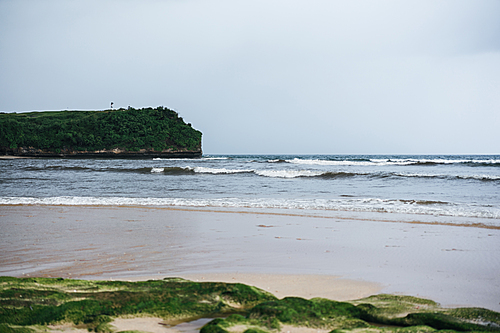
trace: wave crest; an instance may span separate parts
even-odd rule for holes
[[[193,171],[197,173],[221,174],[227,174],[246,173],[250,173],[254,171],[255,170],[237,169],[216,168],[202,167],[194,167],[196,168],[192,168]]]
[[[88,205],[121,206],[166,206],[199,207],[240,208],[261,209],[293,209],[315,211],[373,212],[384,213],[412,214],[456,217],[479,218],[495,220],[500,220],[500,210],[485,206],[459,205],[447,202],[428,200],[423,200],[364,198],[356,198],[348,197],[336,199],[305,199],[241,198],[222,198],[212,199],[190,198],[149,198],[113,197],[77,197],[64,196],[60,197],[0,197],[0,205],[77,205],[81,206]],[[500,222],[491,222],[495,225],[500,226]]]
[[[500,166],[500,160],[491,159],[487,160],[459,159],[461,160],[445,159],[416,159],[412,158],[404,159],[377,159],[373,158],[371,159],[349,160],[350,159],[342,160],[312,159],[307,159],[296,158],[289,160],[285,160],[285,162],[293,164],[313,165],[334,166],[409,166],[413,165],[428,166],[455,164],[469,164],[473,166]],[[276,160],[268,160],[272,162]]]
[[[313,177],[320,176],[324,174],[325,173],[320,171],[306,170],[257,170],[259,171],[254,171],[256,175],[274,178],[287,178],[308,177]]]

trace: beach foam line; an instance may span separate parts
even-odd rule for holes
[[[332,215],[311,214],[306,212],[301,213],[266,211],[235,210],[233,209],[226,210],[222,207],[218,209],[213,207],[194,207],[164,206],[148,206],[128,204],[118,205],[88,204],[79,205],[65,204],[0,204],[0,206],[8,206],[12,207],[19,206],[34,206],[57,207],[79,207],[102,208],[119,208],[162,210],[193,212],[223,213],[234,214],[266,215],[269,216],[283,216],[296,217],[313,218],[330,219],[348,221],[363,221],[370,222],[397,223],[421,225],[437,225],[459,227],[480,228],[485,229],[500,230],[500,226],[478,222],[467,222],[457,223],[441,221],[429,221],[409,220],[395,219],[375,218],[372,216],[366,218],[355,215],[350,216]]]
[[[401,199],[357,198],[350,197],[333,199],[313,199],[259,198],[214,198],[210,199],[200,198],[128,197],[88,197],[63,196],[59,197],[0,197],[0,205],[16,204],[35,205],[69,205],[82,206],[91,205],[114,206],[154,206],[163,207],[168,206],[179,207],[237,209],[280,210],[297,210],[306,212],[314,212],[319,214],[346,213],[371,213],[404,214],[418,220],[418,216],[427,217],[438,216],[442,218],[468,218],[488,220],[483,222],[484,224],[500,226],[500,210],[494,207],[482,206],[462,205],[450,202],[415,199]]]

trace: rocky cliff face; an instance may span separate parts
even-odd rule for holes
[[[32,147],[9,148],[3,147],[0,150],[0,155],[31,157],[53,157],[76,158],[84,158],[88,157],[95,158],[155,158],[159,157],[164,158],[198,158],[202,156],[202,149],[195,150],[179,149],[180,150],[169,149],[158,151],[151,149],[141,149],[138,151],[129,151],[117,148],[108,150],[94,150],[96,151],[63,149],[58,150],[40,149]]]

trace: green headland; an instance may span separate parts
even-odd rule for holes
[[[201,143],[202,133],[184,122],[177,112],[161,106],[156,108],[133,109],[135,108],[98,111],[53,111],[18,113],[0,113],[0,155],[51,157],[132,157],[136,158],[147,157],[198,157],[202,155]]]
[[[289,326],[321,329],[336,333],[387,332],[477,332],[500,331],[500,313],[481,308],[461,308],[449,309],[441,307],[433,301],[409,296],[378,295],[354,301],[342,302],[321,298],[306,299],[295,297],[279,299],[267,292],[251,286],[236,283],[198,282],[175,278],[140,282],[75,280],[58,278],[24,278],[0,277],[0,332],[44,332],[50,325],[66,323],[78,328],[99,332],[113,332],[112,320],[119,317],[158,317],[163,319],[164,323],[173,325],[199,318],[214,318],[201,329],[201,333],[272,333]]]

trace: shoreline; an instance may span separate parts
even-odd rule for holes
[[[173,152],[119,152],[107,151],[109,152],[85,152],[63,153],[57,153],[53,152],[49,153],[22,153],[14,155],[0,155],[0,160],[5,159],[18,159],[41,158],[77,159],[145,159],[160,158],[169,159],[186,158],[184,159],[200,158],[203,156],[202,152],[183,151]]]
[[[0,159],[23,159],[36,158],[34,157],[22,156],[8,155],[0,155]]]
[[[302,295],[314,297],[322,295],[306,289],[315,285],[310,279],[317,279],[318,290],[334,293],[335,287],[354,282],[352,295],[361,291],[361,297],[374,293],[404,294],[435,300],[445,307],[476,306],[500,311],[498,290],[500,265],[500,230],[469,227],[459,228],[442,225],[373,222],[364,220],[246,213],[234,211],[230,214],[199,209],[177,210],[154,207],[76,206],[0,206],[0,222],[4,231],[0,237],[0,275],[23,277],[56,277],[99,280],[180,277],[202,280],[215,279],[258,284],[283,296],[304,287]],[[360,297],[344,296],[351,299]],[[340,291],[348,287],[338,287]]]
[[[440,221],[426,221],[413,219],[409,220],[400,219],[374,218],[373,216],[377,214],[396,216],[401,216],[401,214],[384,212],[383,213],[371,212],[332,211],[336,214],[325,211],[318,211],[312,214],[307,209],[300,213],[298,210],[290,209],[293,212],[278,212],[279,209],[253,208],[246,210],[241,207],[237,208],[217,207],[176,206],[166,206],[144,205],[124,204],[120,205],[112,204],[61,204],[39,203],[26,203],[4,204],[0,203],[0,207],[32,206],[39,207],[76,207],[99,208],[147,209],[158,210],[166,210],[188,212],[200,212],[230,214],[246,214],[272,216],[293,217],[299,217],[317,219],[331,219],[351,221],[359,221],[385,223],[409,224],[420,225],[476,228],[500,230],[500,225],[491,225],[477,222],[461,223],[456,223]],[[373,215],[370,218],[357,216],[357,214],[362,214]],[[19,157],[22,158],[30,158],[28,157]]]

